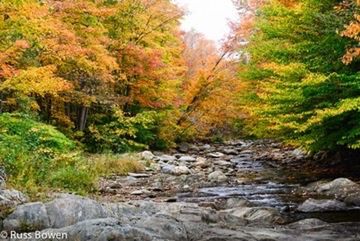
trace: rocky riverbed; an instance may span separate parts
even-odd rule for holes
[[[347,171],[335,162],[325,167],[314,164],[314,160],[301,150],[288,147],[272,141],[235,141],[222,144],[181,144],[178,149],[164,153],[147,151],[137,154],[147,167],[145,173],[131,173],[126,177],[115,176],[101,180],[98,194],[88,198],[67,194],[58,194],[49,202],[29,203],[24,195],[14,190],[1,189],[0,193],[1,227],[8,233],[14,231],[18,234],[33,234],[38,231],[42,233],[66,233],[68,240],[150,240],[199,241],[266,240],[360,240],[360,190],[355,164],[351,170]],[[19,235],[16,240],[26,240]]]

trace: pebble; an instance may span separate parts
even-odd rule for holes
[[[150,175],[145,173],[128,173],[128,176],[136,178],[146,178],[150,177]]]
[[[219,158],[224,156],[224,154],[220,152],[215,152],[213,153],[209,153],[208,156],[211,157],[215,158]]]

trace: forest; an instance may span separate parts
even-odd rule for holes
[[[94,191],[96,181],[99,177],[113,173],[123,174],[144,170],[142,166],[131,158],[123,159],[120,154],[151,150],[169,150],[184,142],[190,143],[200,141],[214,143],[238,138],[249,139],[274,139],[312,153],[323,151],[353,152],[360,149],[360,14],[359,1],[347,0],[267,0],[235,1],[241,21],[231,23],[231,34],[225,39],[220,47],[196,31],[185,32],[180,29],[180,20],[186,12],[169,0],[1,0],[0,5],[0,166],[6,174],[8,184],[30,194],[48,190],[67,190],[83,194]]]

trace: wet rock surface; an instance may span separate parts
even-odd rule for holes
[[[178,149],[166,153],[145,151],[138,155],[147,166],[145,173],[131,173],[127,176],[113,176],[100,181],[98,195],[88,198],[64,194],[56,196],[52,201],[44,203],[31,203],[15,202],[12,206],[13,211],[3,219],[3,229],[21,232],[62,232],[68,234],[68,240],[177,240],[181,241],[250,240],[360,240],[360,189],[356,179],[339,178],[326,176],[331,171],[314,168],[313,161],[307,154],[298,149],[287,147],[275,142],[266,140],[256,141],[244,141],[240,140],[221,144],[181,144]]]
[[[346,204],[342,202],[335,200],[321,200],[309,199],[299,206],[297,210],[301,212],[311,213],[312,212],[321,212],[342,211],[347,209]]]
[[[17,207],[14,214],[5,219],[6,224],[15,218],[22,221],[11,227],[20,232],[32,232],[39,230],[43,233],[66,233],[68,240],[160,240],[186,241],[197,240],[301,240],[358,240],[360,227],[357,223],[343,223],[331,224],[315,219],[309,219],[290,224],[284,225],[281,215],[275,208],[253,207],[240,207],[219,211],[206,207],[201,207],[196,204],[186,203],[157,203],[149,201],[137,201],[122,203],[100,203],[89,199],[71,195],[63,195],[48,203],[30,203]],[[69,205],[70,209],[59,208],[65,203]],[[40,215],[29,215],[29,213],[37,213]],[[55,209],[49,213],[51,207]],[[23,225],[25,223],[30,225]]]

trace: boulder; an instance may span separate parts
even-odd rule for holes
[[[207,160],[207,159],[202,157],[198,157],[196,160],[196,161],[195,165],[200,167],[202,168],[206,168],[210,166],[210,164]]]
[[[188,240],[187,236],[187,232],[183,223],[175,218],[167,214],[158,213],[136,223],[136,227],[142,228],[140,230],[145,230],[153,234],[152,237],[154,241],[156,236],[162,239],[166,240],[181,241]]]
[[[180,144],[179,144],[177,149],[182,153],[187,153],[189,151],[190,147],[191,146],[187,143],[182,143]]]
[[[63,228],[57,229],[50,229],[44,230],[40,233],[67,234],[67,240],[90,241],[127,240],[132,241],[179,241],[188,240],[187,232],[183,223],[168,215],[162,214],[156,214],[150,217],[145,217],[133,223],[124,223],[114,218],[109,218],[85,220]],[[44,239],[49,241],[52,239]]]
[[[7,189],[3,190],[4,189],[0,189],[0,217],[7,213],[10,210],[14,208],[18,205],[22,204],[28,201],[28,198],[22,193],[16,190],[11,190]]]
[[[229,179],[228,178],[222,171],[215,171],[213,172],[208,175],[208,179],[210,182],[214,182],[219,183],[225,182]]]
[[[77,196],[73,195],[61,195],[60,197],[46,204],[46,207],[50,222],[51,227],[57,228],[62,227],[68,226],[87,219],[105,218],[110,216],[110,213],[106,210],[104,206],[91,199]]]
[[[207,144],[205,144],[199,148],[202,150],[207,150],[211,149],[211,145]]]
[[[5,230],[28,231],[34,231],[49,228],[60,228],[75,224],[78,222],[90,219],[105,218],[113,215],[102,205],[93,200],[72,195],[62,195],[51,202],[45,204],[37,202],[21,205],[16,208],[14,212],[9,215],[3,222]]]
[[[165,166],[164,164],[161,168],[161,172],[165,174],[173,174],[175,169],[175,165],[166,164]]]
[[[233,163],[227,161],[221,160],[217,160],[219,161],[215,161],[214,164],[220,166],[224,167],[233,166]]]
[[[167,155],[162,155],[156,158],[156,159],[161,162],[172,162],[176,161],[177,158],[175,156]]]
[[[316,189],[317,192],[325,194],[334,196],[338,199],[344,200],[342,199],[344,199],[355,192],[360,192],[360,185],[346,178],[339,178],[330,182],[322,184],[319,184],[317,188]]]
[[[298,148],[296,149],[295,149],[291,152],[291,156],[297,160],[305,159],[307,157],[307,153],[302,150]]]
[[[44,230],[40,233],[49,233],[66,234],[66,240],[89,241],[106,241],[111,240],[148,241],[157,240],[162,241],[162,239],[155,239],[154,235],[144,229],[137,228],[131,225],[126,224],[122,224],[119,220],[112,218],[106,218],[104,219],[99,219],[85,220],[76,224],[59,229],[50,229]],[[54,239],[44,239],[49,241]]]
[[[312,198],[308,199],[298,207],[298,211],[307,213],[312,212],[322,212],[335,211],[346,210],[347,208],[345,203],[335,200],[319,200],[311,199]]]
[[[179,161],[184,162],[195,162],[196,160],[197,159],[191,156],[183,156],[179,158]]]
[[[174,169],[174,170],[173,174],[177,176],[186,175],[191,173],[190,169],[188,167],[184,166],[176,166]]]
[[[179,166],[171,165],[167,164],[162,167],[162,173],[174,175],[179,176],[183,175],[190,174],[190,169],[188,167],[184,166]]]
[[[295,222],[288,225],[287,226],[293,229],[301,230],[305,230],[310,229],[319,228],[319,227],[328,225],[327,223],[321,220],[313,218],[309,218],[311,219],[306,219]]]
[[[145,160],[149,161],[154,159],[155,157],[155,155],[150,151],[144,151],[140,153],[141,158],[144,160]]]
[[[49,217],[47,213],[46,207],[43,203],[39,202],[31,203],[22,205],[17,207],[15,211],[6,218],[3,223],[4,230],[8,231],[25,232],[41,230],[51,227]]]
[[[247,224],[252,223],[268,225],[269,224],[279,224],[284,223],[284,220],[276,209],[272,208],[256,207],[240,207],[237,208],[226,210],[220,212],[220,216],[225,220],[225,222],[231,225]]]
[[[344,200],[345,203],[349,205],[358,206],[360,206],[360,191],[356,191],[356,192],[349,194],[347,196]]]

